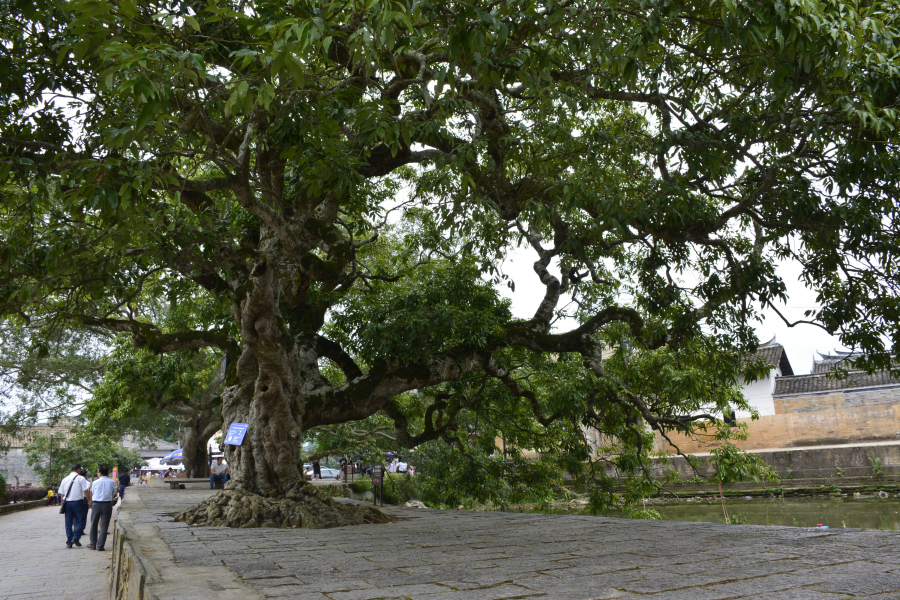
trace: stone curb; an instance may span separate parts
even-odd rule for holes
[[[9,504],[0,506],[0,515],[1,515],[37,508],[42,506],[46,506],[46,499],[41,499],[32,501]]]
[[[116,511],[112,534],[112,562],[109,581],[110,600],[205,600],[214,596],[217,600],[255,600],[264,598],[260,593],[243,584],[239,577],[224,566],[206,567],[183,567],[178,565],[171,549],[159,534],[157,526],[133,520],[134,514],[148,510],[139,494],[131,492]]]

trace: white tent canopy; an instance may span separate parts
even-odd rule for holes
[[[165,465],[161,464],[159,458],[151,458],[147,460],[148,466],[141,467],[141,471],[164,471],[170,469],[170,468],[176,471],[184,471],[184,465]]]

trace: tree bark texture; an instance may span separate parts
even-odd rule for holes
[[[253,279],[253,288],[241,306],[240,325],[246,343],[238,363],[239,385],[226,390],[223,412],[225,428],[235,421],[249,423],[250,427],[241,446],[227,446],[225,451],[236,485],[254,493],[269,497],[284,497],[304,484],[301,468],[300,444],[304,404],[300,382],[305,370],[297,343],[288,331],[278,312],[279,284],[272,268]]]
[[[196,427],[185,427],[182,444],[183,452],[183,464],[185,471],[186,477],[193,478],[198,478],[209,477],[209,459],[207,447],[207,441],[210,435],[204,435],[206,428],[201,429]],[[221,419],[218,419],[218,423],[221,423]]]
[[[375,508],[341,504],[306,482],[302,472],[301,441],[306,394],[323,382],[318,370],[317,357],[311,342],[304,345],[292,336],[279,314],[278,300],[281,290],[273,269],[268,269],[254,277],[253,287],[240,307],[239,321],[245,344],[237,364],[237,384],[227,387],[223,393],[223,432],[234,422],[249,423],[249,428],[241,446],[225,445],[224,449],[231,476],[225,490],[197,506],[177,515],[178,519],[196,525],[222,525],[246,527],[294,527],[315,528],[387,522],[388,518]]]
[[[209,459],[207,447],[207,442],[222,426],[223,419],[217,405],[217,398],[213,397],[203,401],[185,401],[176,406],[176,410],[180,413],[183,432],[181,438],[183,453],[183,463],[187,477],[196,478],[209,477]],[[215,388],[221,384],[214,381],[211,387]]]

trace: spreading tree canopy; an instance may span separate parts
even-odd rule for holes
[[[863,367],[884,368],[900,353],[898,278],[898,11],[894,1],[781,2],[656,0],[186,1],[5,1],[0,16],[0,179],[0,311],[9,317],[129,333],[134,345],[158,354],[214,347],[226,357],[223,423],[248,422],[245,444],[226,450],[234,481],[227,493],[267,495],[267,513],[250,514],[222,501],[187,518],[237,524],[268,519],[282,525],[332,522],[303,512],[313,501],[303,489],[300,454],[302,433],[382,415],[391,421],[398,448],[440,439],[466,454],[499,432],[516,448],[552,448],[572,472],[606,491],[610,483],[584,436],[599,430],[621,474],[641,474],[653,432],[689,431],[743,401],[734,387],[738,374],[760,374],[763,366],[739,360],[757,342],[749,323],[759,309],[786,299],[776,263],[794,260],[822,306],[806,317],[866,354]],[[130,306],[148,282],[165,280],[172,302],[203,297],[219,316],[202,329],[181,329],[139,318]],[[496,289],[507,283],[501,261],[518,247],[532,254],[543,296],[534,314],[513,314]]]

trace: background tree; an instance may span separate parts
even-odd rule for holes
[[[91,399],[87,402],[84,413],[91,431],[130,433],[146,439],[157,439],[170,432],[178,439],[183,451],[183,463],[188,477],[209,477],[208,441],[222,427],[221,398],[227,361],[226,356],[212,348],[184,349],[157,355],[143,347],[134,347],[131,335],[119,334],[105,364],[104,377],[93,389]],[[209,312],[203,298],[185,298],[180,302],[160,303],[157,299],[166,295],[176,298],[170,291],[180,283],[159,278],[145,284],[143,300],[132,303],[132,308],[159,324],[162,332],[208,326],[207,318],[217,319],[218,315]]]
[[[117,466],[121,473],[147,465],[138,451],[120,446],[118,440],[100,435],[88,433],[82,430],[68,440],[65,446],[54,443],[52,455],[52,473],[50,461],[50,440],[48,436],[40,436],[24,447],[27,463],[41,478],[44,485],[52,486],[56,485],[71,471],[73,464],[80,464],[89,472],[89,478],[95,476],[100,465],[107,465],[111,470]]]
[[[1,319],[0,324],[0,408],[0,437],[15,435],[20,427],[63,418],[71,418],[79,414],[103,372],[103,358],[110,336],[103,331],[99,336],[83,328],[47,327],[47,323],[38,320],[25,323],[15,319]]]
[[[0,308],[4,313],[129,333],[135,345],[159,354],[209,347],[239,359],[228,362],[222,411],[225,427],[235,420],[251,424],[244,445],[226,449],[234,480],[222,495],[181,516],[190,522],[316,526],[380,518],[348,508],[345,514],[304,489],[299,456],[303,431],[384,414],[393,421],[398,445],[413,447],[438,438],[460,449],[469,413],[494,413],[500,428],[540,433],[577,470],[590,458],[581,427],[596,427],[618,439],[616,469],[644,481],[653,432],[690,432],[733,406],[747,407],[735,391],[742,353],[758,343],[750,323],[759,308],[785,297],[776,261],[795,260],[823,306],[807,318],[866,354],[861,367],[887,367],[900,353],[900,299],[897,292],[897,14],[894,3],[616,2],[273,2],[70,2],[64,5],[40,1],[11,7],[1,18],[0,133],[4,201],[0,210]],[[183,284],[172,288],[174,297],[206,297],[223,318],[201,329],[172,330],[135,316],[129,304],[157,272]],[[534,315],[513,315],[494,287],[506,281],[496,265],[520,244],[533,252],[544,296]],[[612,501],[608,476],[588,467],[597,503]],[[330,380],[320,370],[327,361],[344,374]],[[577,327],[553,329],[560,316],[576,319]],[[401,401],[414,390],[422,403]]]
[[[164,439],[177,440],[183,445],[185,467],[190,476],[208,477],[207,441],[221,426],[221,358],[208,349],[182,351],[165,356],[155,356],[143,349],[133,347],[130,336],[93,328],[62,328],[58,323],[35,321],[25,324],[11,319],[3,322],[4,345],[0,349],[0,380],[5,381],[2,431],[7,436],[13,435],[20,427],[65,418],[85,426],[89,432],[119,439],[128,434],[145,441]],[[172,288],[171,282],[156,280],[144,284],[145,297],[133,299],[129,308],[167,327],[183,328],[185,320],[200,320],[206,316],[203,301],[163,304],[157,299]]]
[[[110,433],[114,431],[131,434],[144,439],[159,439],[168,433],[179,441],[182,447],[183,463],[188,477],[209,477],[207,442],[222,426],[220,387],[223,380],[218,377],[219,363],[212,352],[190,350],[155,356],[145,350],[131,348],[130,339],[121,339],[108,359],[104,379],[94,390],[93,396],[87,403],[84,414],[90,431]]]

